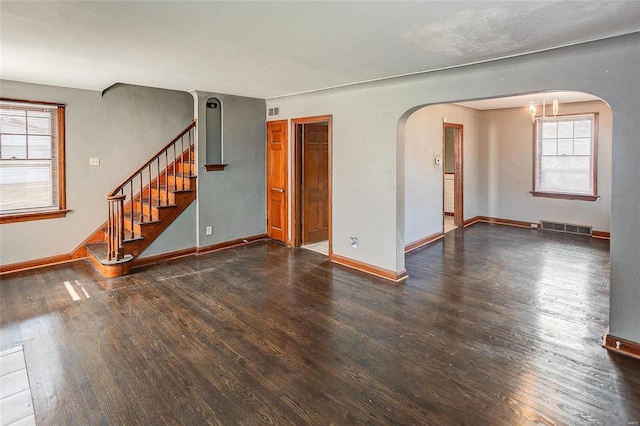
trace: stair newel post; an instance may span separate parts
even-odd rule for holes
[[[122,259],[123,255],[124,227],[124,199],[127,197],[123,194],[116,195],[107,197],[109,210],[108,226],[107,257],[109,261],[114,260],[116,261]]]
[[[111,250],[113,242],[113,236],[114,232],[113,225],[114,220],[113,218],[114,214],[113,209],[113,204],[107,197],[108,203],[108,210],[107,233],[107,260],[110,261],[112,260],[112,252]]]

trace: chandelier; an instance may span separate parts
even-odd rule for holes
[[[542,116],[536,116],[536,106],[533,100],[529,102],[529,112],[531,116],[532,124],[537,120],[543,120],[547,118],[546,113],[546,95],[547,94],[543,93],[542,110]],[[557,99],[553,99],[552,104],[552,114],[554,118],[558,115],[559,109],[559,103]]]

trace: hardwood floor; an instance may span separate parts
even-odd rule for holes
[[[270,241],[147,266],[126,277],[105,280],[85,261],[4,276],[0,285],[1,329],[0,351],[23,344],[37,424],[390,424],[475,425],[559,424],[633,425],[640,421],[640,362],[609,353],[600,347],[600,338],[607,330],[608,304],[608,241],[487,224],[478,224],[465,229],[456,229],[437,242],[407,255],[408,280],[399,286],[329,263],[326,257],[305,249],[289,249]]]

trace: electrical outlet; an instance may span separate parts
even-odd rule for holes
[[[100,164],[100,159],[96,157],[93,157],[89,159],[89,162],[90,166],[99,166]]]
[[[211,235],[212,233],[212,228],[211,226],[207,226],[206,229],[206,235]]]
[[[350,244],[353,248],[357,248],[358,246],[358,238],[356,237],[350,237]]]

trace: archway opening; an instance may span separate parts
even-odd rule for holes
[[[609,238],[611,202],[611,171],[612,113],[608,105],[597,97],[579,92],[545,92],[525,95],[415,107],[407,112],[399,124],[399,143],[403,143],[402,165],[403,176],[397,177],[404,180],[404,230],[405,252],[414,249],[444,236],[446,160],[446,123],[464,126],[463,155],[461,228],[477,222],[493,222],[531,228],[544,227],[551,230],[573,233],[587,233],[596,238]],[[540,185],[554,180],[561,183],[580,180],[592,184],[590,194],[561,187],[539,194]],[[558,99],[558,111],[553,115],[553,99]],[[536,107],[532,118],[530,102]],[[590,116],[589,127],[584,125]]]

